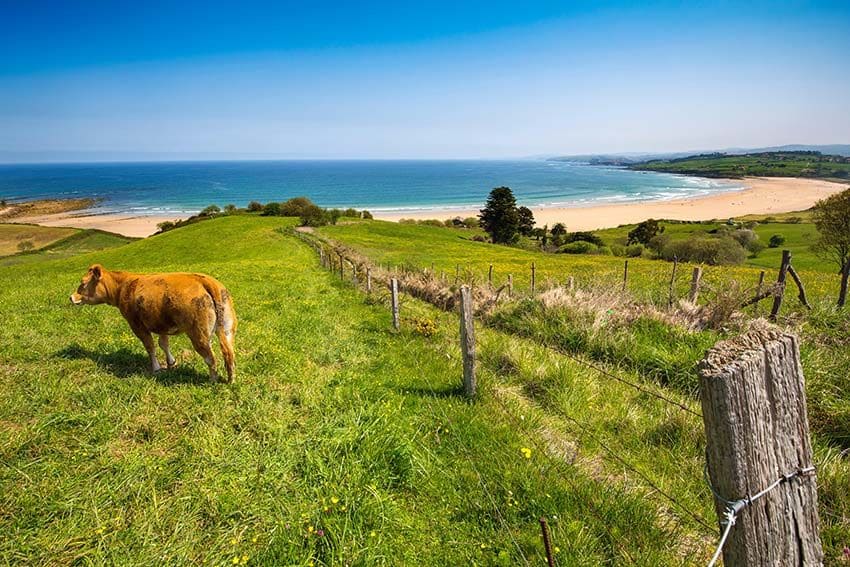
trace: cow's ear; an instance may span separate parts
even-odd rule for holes
[[[89,272],[95,280],[96,279],[100,279],[102,275],[102,266],[98,264],[94,264],[96,265],[92,265],[89,269]]]

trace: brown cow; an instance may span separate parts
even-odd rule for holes
[[[161,370],[152,333],[159,334],[159,345],[165,353],[168,369],[173,368],[176,362],[169,350],[168,337],[182,332],[188,335],[196,351],[203,357],[209,368],[212,381],[217,380],[216,362],[211,346],[213,333],[218,335],[229,382],[235,378],[234,342],[237,320],[230,294],[220,282],[207,275],[184,273],[140,274],[118,271],[108,271],[96,263],[89,268],[76,292],[69,297],[74,305],[86,304],[95,305],[104,303],[118,307],[134,333],[143,343],[150,357],[153,373]]]

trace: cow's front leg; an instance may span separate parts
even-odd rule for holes
[[[172,355],[169,348],[169,339],[168,335],[164,334],[160,334],[159,337],[158,344],[165,354],[166,358],[167,368],[170,369],[174,368],[176,365],[176,360]]]
[[[134,334],[140,339],[149,355],[151,364],[151,369],[153,373],[159,372],[162,368],[157,358],[156,351],[156,345],[150,332],[145,329],[133,327]]]

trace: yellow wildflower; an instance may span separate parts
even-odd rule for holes
[[[331,498],[332,505],[333,504],[337,504],[339,502],[339,498],[335,496]]]
[[[234,565],[238,565],[240,563],[240,559],[239,556],[235,556],[232,560],[232,562]]]
[[[531,457],[532,452],[530,448],[524,447],[520,449],[522,453],[526,459],[530,459]]]

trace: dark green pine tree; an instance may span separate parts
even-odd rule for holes
[[[518,226],[519,233],[526,237],[531,236],[535,226],[535,220],[532,212],[529,208],[522,206],[517,209],[519,220],[519,228]]]
[[[515,243],[519,237],[519,231],[520,219],[515,198],[510,188],[506,187],[493,188],[489,195],[484,209],[480,211],[479,217],[481,226],[490,236],[494,243],[507,244]]]

